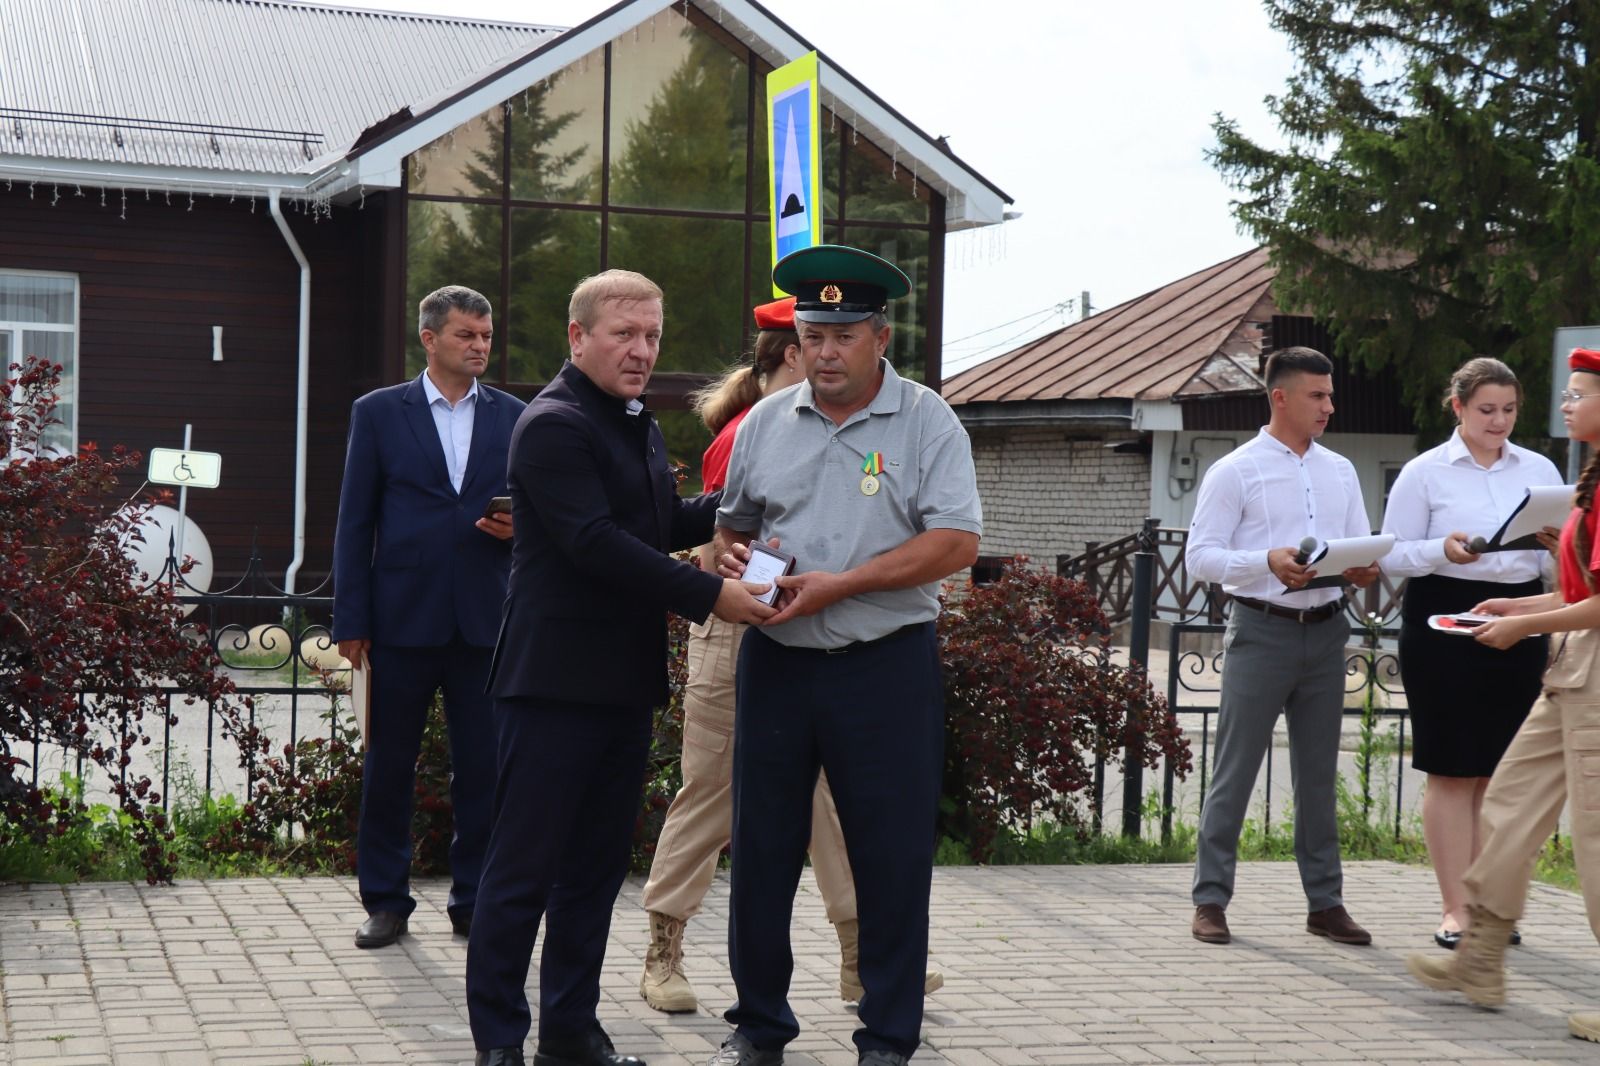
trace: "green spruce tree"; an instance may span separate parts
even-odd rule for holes
[[[1529,395],[1521,430],[1538,434],[1546,412],[1553,329],[1600,322],[1600,147],[1595,140],[1600,104],[1600,2],[1591,0],[1268,0],[1269,19],[1287,37],[1298,63],[1284,93],[1267,101],[1287,141],[1277,149],[1244,136],[1235,121],[1219,116],[1212,160],[1240,194],[1233,207],[1241,226],[1270,248],[1279,271],[1275,294],[1286,309],[1321,317],[1336,330],[1340,351],[1370,369],[1395,364],[1425,436],[1446,424],[1437,400],[1452,369],[1476,353],[1498,356],[1518,370]]]

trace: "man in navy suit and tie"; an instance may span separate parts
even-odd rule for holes
[[[354,403],[335,540],[333,637],[347,660],[371,664],[372,724],[364,760],[357,852],[358,883],[367,918],[354,937],[358,948],[386,947],[405,934],[415,903],[408,889],[414,776],[425,720],[436,693],[443,691],[451,760],[451,793],[455,831],[450,848],[451,886],[447,910],[456,935],[469,935],[492,815],[495,736],[486,684],[510,565],[511,515],[487,513],[490,500],[505,493],[509,438],[524,403],[477,380],[487,369],[493,331],[490,303],[465,286],[446,286],[426,296],[419,305],[419,331],[428,366],[415,380],[371,392]]]
[[[651,280],[631,271],[610,270],[580,282],[569,303],[569,360],[518,420],[513,436],[508,477],[516,530],[511,581],[491,683],[498,734],[495,815],[467,959],[466,992],[478,1066],[520,1066],[532,1016],[524,990],[541,919],[545,927],[539,979],[539,1030],[535,1066],[644,1066],[637,1058],[618,1055],[596,1018],[600,975],[614,902],[627,871],[655,708],[667,699],[667,611],[701,622],[712,612],[728,621],[759,622],[775,613],[751,595],[767,589],[718,577],[667,554],[707,542],[720,494],[680,500],[660,429],[641,401],[657,358],[663,320],[662,292]]]

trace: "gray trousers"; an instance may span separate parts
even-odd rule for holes
[[[1192,897],[1195,905],[1216,904],[1226,908],[1234,891],[1238,839],[1257,777],[1280,712],[1287,715],[1294,808],[1294,848],[1309,911],[1325,910],[1343,902],[1335,790],[1345,674],[1344,649],[1350,626],[1343,613],[1321,622],[1303,624],[1235,603],[1225,638],[1214,766],[1201,817]]]

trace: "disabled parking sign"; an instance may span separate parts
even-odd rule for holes
[[[813,51],[769,73],[767,81],[769,192],[773,264],[790,253],[822,243],[821,152],[820,107],[817,54]],[[785,295],[774,285],[774,295]]]

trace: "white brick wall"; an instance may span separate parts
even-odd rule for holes
[[[1015,428],[1006,430],[974,429],[971,434],[979,488],[984,510],[984,532],[980,552],[985,555],[1026,554],[1035,564],[1053,571],[1057,554],[1080,555],[1087,540],[1108,541],[1137,532],[1151,502],[1150,458],[1140,453],[1117,453],[1105,445],[1139,439],[1136,433],[1109,431],[1093,437],[1074,437],[1057,428]]]

